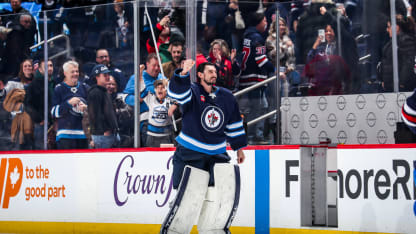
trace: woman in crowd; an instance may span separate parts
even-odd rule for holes
[[[20,65],[20,69],[18,75],[18,76],[7,82],[7,84],[5,88],[6,92],[10,92],[12,90],[16,88],[20,89],[24,89],[28,84],[32,82],[34,76],[33,73],[33,69],[32,60],[30,59],[25,59]]]
[[[216,39],[211,43],[209,53],[207,60],[215,65],[217,69],[217,78],[216,85],[226,88],[232,91],[235,87],[235,81],[234,77],[240,73],[240,69],[238,64],[236,60],[236,50],[232,49],[230,54],[229,47],[225,40],[220,39]]]
[[[280,50],[279,52],[280,66],[284,66],[288,68],[295,66],[295,54],[294,45],[292,41],[289,36],[289,30],[287,26],[286,22],[283,18],[279,17],[279,44]],[[274,20],[269,30],[269,35],[266,41],[266,45],[268,53],[268,56],[275,65],[276,61],[276,21]]]
[[[283,18],[279,17],[278,24],[279,22],[279,56],[280,62],[279,75],[283,82],[287,81],[289,85],[288,90],[282,90],[285,91],[289,91],[288,95],[291,95],[290,90],[294,90],[300,82],[300,77],[299,73],[295,71],[295,63],[296,61],[294,44],[289,36],[289,30],[287,26],[286,22]],[[276,41],[277,37],[276,28],[276,21],[274,20],[269,30],[269,34],[266,40],[266,48],[268,52],[268,58],[273,62],[271,63],[276,64],[276,53],[277,55],[276,46]]]
[[[32,60],[26,59],[20,64],[20,68],[18,76],[7,82],[7,84],[4,88],[7,95],[5,99],[3,104],[6,111],[11,113],[13,119],[11,125],[11,141],[13,144],[10,149],[28,150],[33,149],[34,139],[34,127],[33,122],[30,116],[26,111],[24,104],[23,105],[26,94],[25,89],[33,79],[33,71]]]

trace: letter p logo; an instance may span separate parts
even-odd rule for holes
[[[0,204],[3,197],[3,203],[2,208],[8,208],[9,204],[10,197],[13,197],[17,195],[20,189],[22,181],[23,175],[23,166],[21,160],[17,158],[11,158],[7,159],[2,157],[0,167]],[[7,177],[6,175],[7,162],[8,160],[8,164]]]

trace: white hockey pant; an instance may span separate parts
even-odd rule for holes
[[[209,177],[209,173],[203,170],[188,166],[185,167],[179,187],[173,205],[163,223],[160,234],[186,234],[190,232],[194,224],[197,223],[199,233],[204,234],[219,234],[230,233],[229,228],[236,213],[239,201],[240,189],[240,174],[238,166],[224,163],[214,165],[214,174],[215,186],[208,188]]]

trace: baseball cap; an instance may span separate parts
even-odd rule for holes
[[[103,74],[110,73],[110,71],[106,66],[102,64],[97,64],[99,65],[94,66],[90,75],[91,79],[93,76],[94,78],[100,74]]]
[[[162,85],[165,86],[164,81],[163,79],[158,79],[160,80],[155,80],[153,86],[154,84],[155,89],[158,85]]]

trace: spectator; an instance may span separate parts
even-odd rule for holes
[[[5,87],[5,83],[3,78],[4,77],[0,78],[0,150],[3,151],[10,150],[11,148],[10,134],[12,117],[10,113],[4,109],[3,104],[5,100],[7,92],[4,88]]]
[[[16,76],[19,70],[18,65],[25,59],[30,58],[30,52],[29,47],[34,44],[29,42],[26,36],[26,32],[29,30],[31,22],[31,15],[24,14],[19,16],[19,24],[13,25],[12,30],[9,34],[6,41],[6,52],[5,56],[6,68],[6,73],[11,75]]]
[[[289,21],[288,19],[289,25],[289,31],[290,29],[289,37],[291,38],[292,42],[295,42],[296,40],[296,33],[299,20],[299,16],[303,13],[303,3],[298,1],[298,2],[291,3],[291,7],[289,15]]]
[[[127,78],[126,78],[121,70],[112,65],[111,60],[109,53],[106,49],[98,49],[96,53],[96,62],[97,64],[101,64],[105,66],[109,69],[111,75],[116,79],[117,85],[118,86],[120,90],[124,90],[125,87],[127,83]],[[90,77],[90,81],[86,83],[88,83],[91,85],[95,83],[94,78],[95,77]]]
[[[325,27],[325,34],[323,39],[318,35],[311,49],[308,53],[307,57],[307,61],[309,61],[318,53],[329,55],[337,55],[341,57],[345,62],[348,66],[351,76],[349,79],[349,83],[345,84],[344,93],[357,93],[361,86],[361,81],[358,72],[358,51],[357,46],[355,40],[351,35],[351,33],[342,26],[340,27],[341,33],[341,45],[338,45],[339,41],[337,37],[337,33],[338,26],[336,23],[335,19],[329,18],[329,22]],[[326,16],[326,8],[321,6],[321,14]]]
[[[284,19],[285,23],[288,20],[289,16],[288,8],[288,4],[285,4],[277,1],[271,0],[265,0],[267,1],[263,1],[264,12],[269,28],[268,26],[267,31],[270,31],[270,28],[272,24],[276,19],[276,15],[275,14],[278,9],[279,13],[280,18]]]
[[[388,35],[386,32],[386,26],[387,22],[390,18],[390,1],[368,0],[362,1],[363,7],[363,13],[362,28],[364,34],[369,34],[367,41],[369,52],[371,55],[370,59],[371,63],[371,77],[375,80],[377,76],[377,66],[380,61],[382,56],[382,52],[383,48],[389,40]],[[396,14],[406,15],[406,9],[405,5],[402,0],[396,0],[395,3]]]
[[[347,67],[343,66],[346,62],[340,60],[343,58],[333,55],[338,55],[338,47],[334,31],[330,24],[325,27],[325,33],[324,37],[318,35],[318,36],[312,48],[308,53],[308,64],[305,68],[305,71],[310,80],[313,85],[310,95],[331,95],[348,93],[351,79],[351,70],[348,65]],[[324,59],[328,59],[331,58],[335,61],[339,61],[339,65],[340,70],[333,69],[336,65],[328,62],[324,62]],[[321,93],[320,91],[314,92],[317,90],[323,90],[327,88],[331,89],[331,91]],[[306,71],[307,68],[315,67],[316,64],[316,69]],[[341,72],[347,69],[346,73]],[[349,47],[347,50],[351,50]],[[358,56],[356,58],[358,61]],[[313,60],[310,64],[309,62]],[[312,64],[315,65],[308,66]]]
[[[295,66],[295,59],[296,61],[295,54],[294,45],[292,41],[289,36],[289,31],[286,22],[283,18],[279,18],[279,52],[280,66],[284,66],[288,69],[294,70]],[[267,54],[273,64],[276,64],[276,53],[277,55],[276,46],[276,21],[273,21],[271,26],[269,30],[269,35],[266,41],[266,48],[268,52]]]
[[[10,92],[12,90],[16,88],[20,89],[24,89],[33,79],[33,71],[32,60],[30,59],[25,59],[20,65],[20,69],[17,77],[14,78],[8,82],[5,88],[6,92]]]
[[[6,60],[5,58],[7,53],[6,48],[6,42],[8,34],[12,31],[12,29],[1,26],[0,27],[0,74],[5,74],[6,72]]]
[[[4,109],[8,112],[10,112],[13,117],[11,128],[11,143],[12,141],[11,149],[30,150],[33,148],[33,124],[31,119],[27,112],[25,112],[23,103],[25,96],[25,89],[14,89],[7,93],[7,94],[3,104]]]
[[[295,48],[297,49],[296,62],[299,64],[306,64],[307,54],[314,42],[317,35],[319,29],[324,29],[325,27],[336,19],[337,11],[336,5],[330,0],[324,0],[320,1],[316,0],[312,0],[311,4],[305,9],[304,13],[300,16],[296,32],[296,37]],[[344,17],[341,18],[341,23],[344,27],[348,25],[349,27],[349,21]],[[325,13],[323,14],[321,7],[325,7]]]
[[[54,89],[56,85],[56,83],[54,75],[54,66],[52,60],[49,59],[47,63],[47,67],[48,71],[47,70],[48,76],[48,80],[49,88],[48,92],[53,96]],[[38,70],[35,73],[34,78],[36,78],[40,76],[43,76],[44,78],[45,72],[44,70],[45,64],[43,59],[40,61]]]
[[[396,20],[397,26],[396,30],[397,34],[398,71],[399,75],[399,91],[402,92],[413,91],[416,87],[416,76],[413,70],[415,63],[416,48],[415,39],[415,28],[416,26],[413,17],[406,17],[402,15],[397,15]],[[391,40],[384,46],[383,50],[381,62],[379,69],[378,75],[383,83],[384,90],[387,92],[394,92],[393,73],[393,67],[392,60],[393,62],[392,49],[392,42]],[[387,28],[390,38],[392,37],[392,32],[391,23],[390,20],[387,24]]]
[[[29,44],[29,46],[33,45],[35,42],[35,37],[37,32],[36,23],[35,19],[34,18],[30,13],[28,10],[24,9],[21,5],[22,0],[10,0],[10,4],[12,9],[12,11],[8,13],[10,14],[6,19],[6,26],[13,29],[13,25],[17,25],[21,24],[22,18],[21,20],[21,16],[25,15],[30,17],[30,20],[28,17],[29,22],[24,24],[28,25],[27,26],[25,33],[25,43]]]
[[[162,44],[167,44],[169,43],[170,35],[170,26],[169,28],[170,21],[170,17],[169,15],[165,15],[156,25],[156,27],[154,27],[154,31],[157,45],[155,45],[159,48]],[[157,52],[156,51],[154,43],[153,38],[149,38],[147,41],[146,47],[149,54]]]
[[[133,108],[129,105],[125,103],[125,99],[127,94],[122,93],[118,93],[117,84],[114,77],[110,75],[109,77],[109,81],[107,85],[107,91],[110,95],[112,99],[113,105],[115,109],[119,130],[120,140],[120,147],[133,147],[133,141],[134,129],[131,127],[134,126],[134,117]]]
[[[240,69],[239,65],[236,60],[236,49],[231,49],[231,54],[227,42],[221,39],[215,39],[211,44],[209,52],[208,62],[215,64],[217,72],[217,76],[216,85],[222,87],[229,89],[231,91],[233,91],[235,87],[235,79],[240,73]]]
[[[106,86],[107,91],[111,97],[113,99],[117,97],[118,92],[118,88],[117,83],[114,77],[110,75],[109,76],[109,80]]]
[[[351,71],[342,57],[338,56],[337,48],[334,31],[330,25],[327,25],[325,31],[325,37],[318,36],[311,50],[309,51],[308,56],[309,60],[304,69],[304,77],[308,77],[311,84],[311,87],[308,94],[312,96],[325,95],[337,95],[347,93],[351,84]],[[325,40],[324,44],[321,40]]]
[[[220,38],[225,40],[228,44],[234,46],[238,46],[233,44],[232,37],[233,33],[235,37],[235,13],[238,9],[238,1],[233,0],[228,3],[223,2],[219,1],[209,1],[207,7],[206,20],[206,24],[204,28],[204,39],[208,46],[216,38]]]
[[[36,72],[33,81],[25,87],[26,93],[24,103],[26,111],[30,116],[34,126],[34,149],[44,149],[43,138],[44,140],[44,125],[45,121],[44,116],[44,77],[45,73],[44,66],[45,64],[43,60],[42,60],[39,67]],[[53,84],[49,84],[48,93],[48,114],[51,106],[52,99],[51,99],[53,92]],[[48,75],[53,72],[53,66],[52,61],[48,60]]]
[[[196,53],[196,67],[197,67],[201,64],[205,62],[208,62],[204,54],[203,53],[203,49],[201,44],[199,43],[197,44]],[[169,78],[171,78],[170,76]]]
[[[146,93],[150,92],[154,94],[154,80],[166,79],[160,72],[160,68],[157,57],[155,53],[152,53],[147,56],[146,61],[146,71],[143,65],[140,66],[141,71],[140,73],[143,78],[145,90],[140,94],[142,99]],[[141,145],[145,145],[146,139],[147,126],[148,114],[149,109],[146,103],[140,103],[140,121],[141,141]],[[129,80],[124,91],[127,96],[125,100],[126,103],[131,106],[134,106],[134,80],[135,78],[133,74]]]
[[[273,65],[266,56],[265,40],[263,38],[261,34],[264,33],[267,27],[267,22],[263,13],[252,13],[249,18],[248,22],[250,23],[244,34],[243,48],[242,53],[243,57],[241,67],[242,73],[240,77],[240,90],[262,81],[266,79],[268,74],[274,73],[275,69]],[[264,103],[264,87],[261,87],[248,92],[239,99],[240,109],[245,117],[245,121],[250,121],[262,114],[267,106],[267,103]],[[250,126],[248,130],[248,139],[251,144],[262,143],[263,137],[263,121],[259,121],[254,125]]]
[[[79,75],[79,64],[73,61],[69,61],[63,64],[64,77],[64,81],[59,84],[55,87],[52,103],[52,108],[51,113],[54,118],[57,118],[58,124],[58,128],[56,136],[57,148],[60,149],[84,149],[88,148],[88,143],[84,132],[82,126],[83,113],[87,108],[87,92],[90,87],[86,84],[78,81]]]
[[[130,22],[131,15],[127,14],[130,13],[125,11],[124,4],[122,0],[115,0],[114,3],[113,8],[114,10],[113,23],[116,30],[118,41],[116,42],[118,46],[116,47],[119,48],[124,48],[132,46],[130,45],[131,41],[129,40],[129,36],[131,31],[131,27]]]
[[[106,88],[109,81],[109,76],[110,70],[105,65],[99,64],[94,67],[90,77],[94,77],[96,81],[96,84],[92,85],[88,92],[88,114],[93,145],[96,148],[110,148],[119,146],[120,139],[118,133],[118,124],[111,97],[108,93]]]
[[[57,10],[57,6],[61,4],[61,0],[36,0],[36,3],[41,4],[42,4],[42,10],[43,11],[39,12],[38,24],[41,40],[44,40],[43,35],[44,37],[44,27],[43,29],[44,22],[43,17],[44,19],[44,14],[46,14],[48,22],[47,35],[48,38],[58,35],[63,32],[62,31],[62,26],[63,22],[59,19],[59,11]]]
[[[165,143],[173,143],[173,139],[172,116],[177,106],[171,99],[166,97],[167,96],[166,87],[164,80],[156,80],[154,83],[155,93],[148,92],[146,96],[141,100],[146,103],[149,108],[149,115],[147,131],[146,147],[160,147],[160,144]],[[141,87],[143,91],[146,87]]]
[[[279,58],[280,64],[279,73],[281,92],[281,96],[296,96],[296,90],[301,81],[300,74],[295,69],[295,54],[294,45],[289,36],[289,30],[284,19],[280,17],[278,21],[279,27]],[[276,20],[273,21],[269,29],[269,34],[266,40],[266,46],[268,58],[272,61],[273,64],[276,64],[276,58],[277,54],[276,45],[277,34],[276,29]],[[276,90],[276,84],[274,80],[266,89],[266,94],[268,105],[268,110],[272,111],[276,109],[276,102],[274,101],[277,93]],[[276,142],[275,135],[277,117],[275,114],[273,117],[265,120],[264,131],[263,130],[264,137],[267,137],[271,131],[273,138],[273,142]]]
[[[162,68],[165,76],[169,79],[171,78],[175,70],[181,67],[181,62],[183,59],[183,45],[180,41],[176,41],[172,43],[171,43],[169,47],[169,51],[171,54],[172,60],[168,62],[162,64]]]

